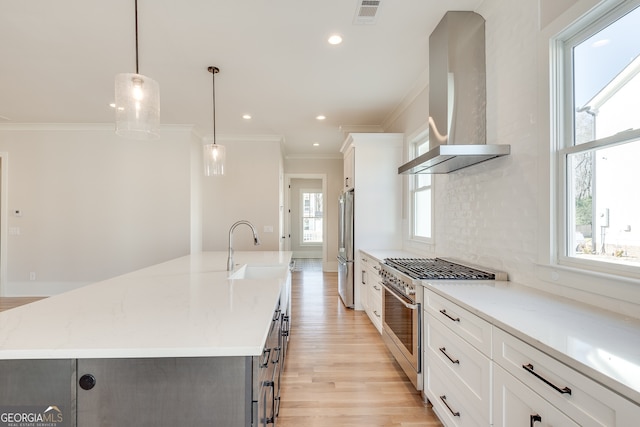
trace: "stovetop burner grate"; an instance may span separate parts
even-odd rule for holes
[[[455,280],[495,280],[495,274],[455,263],[439,258],[386,258],[385,263],[415,279],[432,279]]]

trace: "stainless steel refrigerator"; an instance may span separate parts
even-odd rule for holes
[[[349,308],[354,308],[354,190],[342,193],[339,200],[339,236],[338,241],[339,245],[338,256],[338,286],[339,294],[345,306]]]

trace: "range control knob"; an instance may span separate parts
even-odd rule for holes
[[[86,390],[90,390],[95,387],[96,383],[96,380],[94,376],[90,374],[84,374],[79,380],[79,385],[82,389]]]

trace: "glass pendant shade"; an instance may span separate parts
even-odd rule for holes
[[[154,80],[141,74],[127,73],[116,74],[115,86],[116,134],[126,138],[144,140],[151,140],[159,138],[160,113],[159,84]]]
[[[225,161],[225,148],[224,146],[209,142],[213,141],[213,136],[204,138],[205,144],[203,147],[204,169],[205,176],[215,176],[224,175]]]

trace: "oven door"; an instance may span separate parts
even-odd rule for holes
[[[422,388],[419,380],[421,376],[421,304],[413,301],[383,283],[384,292],[383,297],[383,338],[389,349],[418,390]]]

